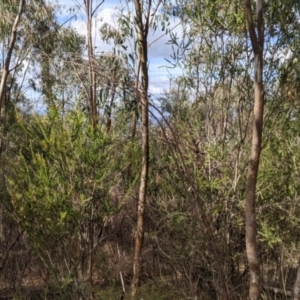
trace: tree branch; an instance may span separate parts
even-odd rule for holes
[[[252,11],[251,2],[250,0],[244,0],[244,8],[247,21],[248,29],[248,33],[249,31],[252,46],[254,53],[255,54],[259,52],[259,46],[255,29],[255,25],[254,24]]]
[[[24,7],[25,3],[25,0],[20,0],[18,12],[14,23],[12,27],[12,31],[7,55],[5,60],[0,86],[0,115],[1,117],[2,105],[4,96],[6,83],[9,73],[9,68],[12,55],[16,39],[17,33],[18,24],[19,24]]]

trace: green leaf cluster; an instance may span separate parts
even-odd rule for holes
[[[68,238],[76,234],[80,222],[87,217],[86,210],[92,202],[96,202],[99,207],[99,215],[106,213],[101,211],[101,206],[105,207],[105,195],[103,183],[110,161],[109,151],[110,139],[102,131],[91,128],[82,112],[75,110],[67,114],[64,120],[55,112],[46,116],[35,115],[29,123],[25,123],[20,117],[19,121],[20,129],[24,139],[22,145],[13,145],[18,153],[18,160],[10,163],[14,171],[8,180],[14,216],[18,223],[35,242],[40,245],[50,243],[54,245],[63,239]]]

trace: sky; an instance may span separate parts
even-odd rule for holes
[[[150,46],[148,49],[149,63],[149,93],[158,96],[168,89],[170,81],[170,79],[180,75],[181,73],[180,68],[171,68],[172,66],[164,58],[171,60],[170,57],[173,53],[172,46],[168,42],[170,37],[166,35],[159,29],[155,32],[150,32],[148,38],[148,42]],[[95,16],[94,21],[96,29],[94,32],[94,41],[96,48],[99,52],[108,52],[112,50],[112,46],[102,41],[98,32],[101,25],[107,23],[116,28],[117,27],[118,9],[122,6],[119,0],[105,0]],[[81,35],[86,35],[86,26],[84,18],[84,0],[57,0],[57,4],[62,5],[64,8],[58,18],[59,23],[63,23],[71,17],[75,13],[69,10],[74,9],[78,11],[77,16],[63,26],[70,26],[76,29]],[[179,22],[179,20],[170,20],[170,27],[175,27]],[[173,30],[180,36],[180,25]],[[100,1],[94,0],[94,5]],[[166,68],[167,65],[170,68]]]

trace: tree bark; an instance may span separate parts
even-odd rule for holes
[[[9,73],[10,63],[15,43],[17,34],[17,30],[25,4],[25,0],[20,0],[18,12],[14,23],[12,27],[12,31],[10,40],[8,50],[3,69],[2,74],[0,86],[0,118],[2,114],[3,98],[4,100],[5,90],[6,84]]]
[[[263,119],[264,99],[263,74],[263,57],[264,35],[263,8],[263,0],[257,0],[256,6],[257,28],[257,34],[255,28],[250,0],[245,0],[244,5],[248,28],[254,55],[255,62],[254,69],[254,114],[251,152],[250,156],[246,189],[246,250],[250,273],[249,296],[249,300],[258,300],[260,295],[260,267],[258,251],[257,236],[256,209],[255,210],[257,176],[258,174],[262,140]]]
[[[149,157],[149,131],[148,108],[148,68],[147,64],[148,60],[147,47],[147,40],[149,24],[149,13],[144,25],[142,14],[143,14],[140,0],[134,0],[135,5],[136,19],[138,30],[138,48],[139,62],[141,69],[141,85],[140,98],[142,117],[142,160],[141,179],[140,183],[138,204],[137,213],[137,223],[135,240],[135,244],[133,268],[132,291],[132,297],[136,296],[137,289],[140,283],[140,277],[142,265],[142,252],[144,237],[144,220],[146,195],[148,179]],[[149,1],[149,12],[151,5],[151,1]]]

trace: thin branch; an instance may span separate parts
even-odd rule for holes
[[[177,27],[183,23],[182,21],[180,22],[173,27],[165,33],[164,33],[149,44],[148,43],[148,48],[153,44],[164,36],[168,34],[168,33],[172,31]]]
[[[92,18],[100,6],[104,3],[105,0],[102,0],[96,7],[92,12],[91,15]]]
[[[276,294],[281,294],[287,296],[292,296],[292,291],[286,291],[282,289],[276,287],[266,286],[268,285],[263,285],[263,288],[267,290],[271,291]]]

